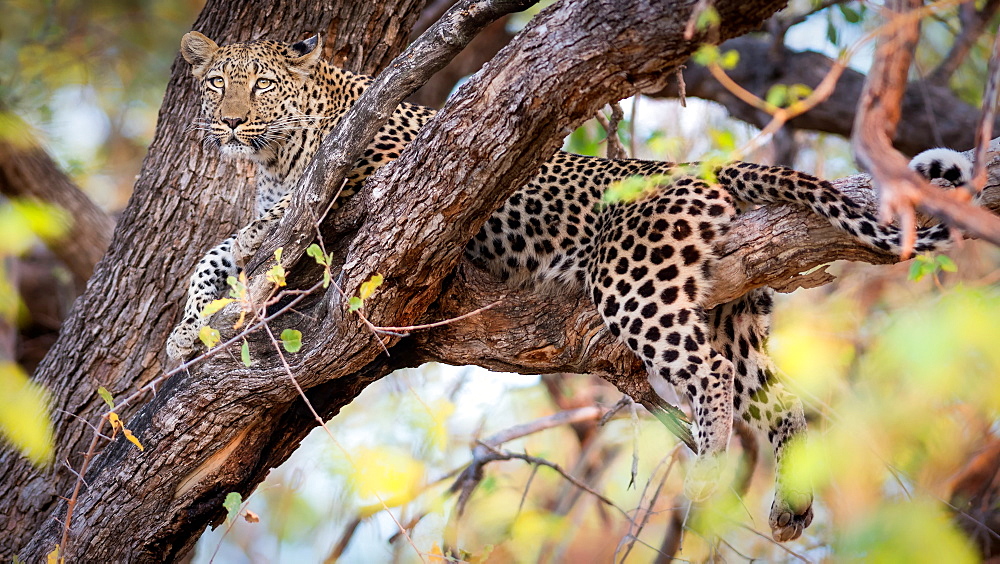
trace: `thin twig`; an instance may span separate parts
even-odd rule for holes
[[[500,460],[508,460],[515,459],[522,460],[529,463],[548,467],[554,470],[565,479],[580,489],[590,494],[605,504],[617,510],[631,522],[632,520],[628,513],[602,494],[594,490],[575,477],[569,474],[559,465],[542,458],[532,456],[525,454],[521,454],[493,447],[481,441],[476,442],[490,451]]]
[[[370,325],[375,332],[382,333],[390,333],[394,336],[403,337],[408,336],[409,332],[434,328],[443,326],[463,320],[472,317],[495,307],[503,302],[506,297],[501,298],[487,305],[472,311],[453,318],[427,324],[407,326],[382,326]]]

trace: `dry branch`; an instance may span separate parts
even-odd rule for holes
[[[944,83],[926,79],[908,84],[902,100],[902,113],[907,117],[898,124],[893,143],[898,150],[910,156],[939,145],[929,132],[937,130],[944,146],[964,150],[974,146],[976,125],[979,115],[979,109],[962,101]],[[738,65],[726,71],[730,77],[759,97],[764,97],[771,87],[777,84],[817,86],[836,61],[824,55],[810,51],[793,51],[782,45],[775,46],[768,38],[744,36],[720,44],[720,52],[734,50],[740,54]],[[849,137],[866,75],[847,68],[839,80],[831,97],[808,112],[789,121],[789,125],[795,129],[821,131]],[[683,73],[687,96],[711,100],[724,105],[732,116],[758,127],[764,127],[771,117],[744,104],[718,83],[705,66],[689,63]],[[668,83],[666,88],[648,95],[655,97],[679,97],[677,84]]]

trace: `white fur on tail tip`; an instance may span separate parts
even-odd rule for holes
[[[908,166],[930,180],[937,178],[945,181],[956,187],[967,186],[972,178],[972,162],[962,154],[954,150],[943,148],[934,148],[922,152],[914,157]]]

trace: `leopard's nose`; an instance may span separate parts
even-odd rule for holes
[[[220,120],[227,124],[234,131],[239,125],[244,123],[247,121],[246,118],[238,117],[225,117]]]

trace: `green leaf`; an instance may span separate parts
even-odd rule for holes
[[[99,396],[104,400],[112,411],[115,407],[112,394],[104,387],[100,386],[98,389]]]
[[[0,254],[20,255],[27,251],[35,240],[35,236],[47,241],[54,241],[61,237],[72,223],[72,219],[62,208],[30,200],[12,199],[0,206]]]
[[[233,523],[239,514],[240,508],[242,504],[242,496],[237,492],[231,492],[227,494],[222,506],[227,510],[227,514],[226,519],[227,523]]]
[[[806,98],[813,93],[813,89],[807,85],[799,83],[789,86],[789,96],[794,101],[798,101]]]
[[[280,264],[276,264],[271,269],[266,272],[265,277],[268,281],[280,287],[286,286],[285,272],[284,268]]]
[[[306,253],[308,256],[313,257],[318,264],[324,266],[329,266],[329,259],[322,250],[318,244],[314,243],[307,248]]]
[[[828,20],[827,24],[826,33],[826,37],[829,42],[834,45],[839,45],[838,36],[838,32],[836,28],[831,21]]]
[[[949,272],[957,272],[958,268],[955,262],[951,258],[946,255],[938,255],[935,259],[936,264],[942,271]]]
[[[713,6],[709,5],[699,12],[696,21],[696,28],[701,31],[711,28],[717,27],[721,20],[719,13]]]
[[[274,257],[276,262],[280,264],[282,255],[283,249],[281,246],[274,251]]]
[[[722,151],[734,151],[736,148],[736,138],[732,131],[711,129],[709,132],[715,145]]]
[[[301,339],[301,332],[294,329],[284,329],[280,336],[283,346],[287,352],[292,353],[298,352],[301,348],[302,344]]]
[[[855,24],[860,22],[862,18],[861,13],[855,10],[849,6],[844,4],[839,4],[838,7],[843,16],[845,20],[849,23]]]
[[[915,282],[918,282],[926,276],[934,273],[937,269],[937,264],[927,256],[922,255],[915,257],[909,269],[908,279]]]
[[[204,326],[199,331],[198,337],[206,347],[210,349],[220,342],[221,338],[219,331],[209,326]]]
[[[245,272],[240,272],[239,278],[232,276],[227,277],[227,284],[230,288],[229,295],[235,299],[243,299],[246,295],[246,276]]]
[[[719,50],[717,46],[705,44],[700,47],[694,54],[692,57],[695,63],[703,66],[707,66],[716,62],[719,60],[720,56]]]
[[[328,287],[331,282],[331,275],[329,270],[324,270],[323,275],[323,287],[324,289]]]
[[[739,62],[740,57],[738,51],[734,50],[730,50],[723,54],[719,63],[723,69],[730,70],[736,67]]]
[[[352,312],[360,310],[363,306],[363,302],[360,298],[355,296],[356,297],[351,297],[348,301],[349,307],[349,311]]]
[[[244,338],[241,347],[241,359],[243,363],[246,367],[250,367],[252,363],[252,360],[250,356],[248,341]]]
[[[787,85],[781,84],[776,84],[769,89],[765,97],[766,102],[774,106],[782,107],[788,103],[788,89]]]
[[[370,297],[379,286],[383,283],[384,277],[380,274],[375,274],[367,281],[361,284],[359,291],[359,295],[362,301]]]

